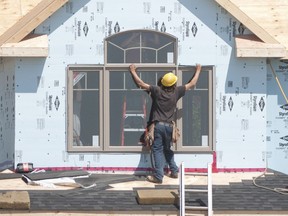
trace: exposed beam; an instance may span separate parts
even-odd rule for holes
[[[0,26],[0,35],[1,35],[12,26],[16,23],[23,17],[27,14],[38,4],[43,0],[0,0],[0,21],[1,19]]]
[[[274,44],[269,43],[265,43],[258,38],[257,36],[253,35],[243,35],[241,36],[237,36],[235,37],[236,47],[236,56],[239,57],[271,57],[282,58],[286,56],[286,49],[284,45],[277,43],[272,43]]]
[[[0,36],[0,46],[5,43],[16,43],[20,41],[26,36],[30,33],[39,25],[44,21],[51,15],[68,1],[69,0],[42,0],[39,4],[34,7],[29,13],[24,16],[16,23],[6,31]]]
[[[275,44],[279,42],[278,41],[264,29],[260,26],[259,26],[257,22],[250,17],[244,12],[236,5],[234,4],[232,0],[215,0],[219,5],[225,9],[233,16],[244,25],[251,31],[256,35],[263,41],[267,43]]]
[[[0,56],[3,57],[47,57],[48,55],[49,50],[48,43],[48,36],[46,35],[29,35],[21,41],[17,43],[7,43],[0,46]]]

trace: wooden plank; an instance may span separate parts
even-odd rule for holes
[[[4,34],[4,32],[8,30],[10,27],[14,25],[24,16],[40,2],[42,0],[0,0],[0,21],[1,19],[0,26],[0,35]]]
[[[140,190],[137,190],[136,194],[136,198],[139,204],[177,204],[179,199],[178,190],[174,190],[170,189],[171,190],[163,189],[144,189]]]
[[[6,15],[0,14],[0,35],[1,35],[10,27],[15,24],[16,24],[19,19],[19,16],[17,15],[12,15],[8,16]]]
[[[287,14],[288,8],[288,0],[268,0],[264,1],[260,0],[247,1],[239,0],[229,0],[244,13],[248,15],[255,23],[270,35],[278,42],[288,48],[288,18]],[[270,43],[273,41],[266,41],[261,38],[264,42]],[[257,32],[252,31],[255,33]]]
[[[21,8],[22,16],[23,16],[27,14],[43,0],[21,0]]]
[[[3,15],[16,15],[21,16],[21,4],[19,4],[19,0],[0,0],[0,14]]]
[[[29,210],[30,208],[30,197],[28,192],[26,191],[6,191],[8,192],[4,192],[0,193],[0,209],[11,210]]]
[[[19,31],[20,31],[25,27],[26,23],[30,21],[35,18],[35,16],[40,12],[38,11],[43,11],[45,8],[51,4],[53,0],[42,0],[39,4],[34,7],[28,14],[23,17],[14,25],[9,28],[5,33],[0,36],[0,46],[5,43],[8,42],[19,42],[21,39],[18,41],[8,41],[11,37]],[[22,38],[23,39],[26,35]]]
[[[0,47],[0,56],[3,57],[47,57],[49,52],[48,40],[48,36],[46,35],[29,35],[20,42],[16,43],[7,43],[1,46]]]
[[[268,7],[259,6],[257,7],[255,6],[243,9],[244,13],[251,14],[251,18],[260,26],[267,32],[272,36],[273,36],[275,40],[282,44],[287,48],[288,48],[288,18],[287,16],[288,6],[277,7],[273,6],[266,6]]]
[[[0,37],[0,45],[1,45],[8,42],[13,43],[18,42],[24,38],[26,36],[41,23],[57,10],[69,0],[42,0],[39,4],[32,9],[29,13],[22,18],[14,25],[10,28],[2,35]]]
[[[286,49],[284,45],[278,43],[274,44],[265,43],[258,38],[254,35],[242,35],[244,36],[239,36],[235,37],[236,47],[236,56],[239,57],[274,57],[281,58],[286,56]]]
[[[28,22],[25,22],[24,26],[20,29],[7,40],[6,42],[17,42],[24,38],[27,35],[34,29],[44,21],[68,1],[69,0],[55,0],[50,4],[49,4],[45,9],[34,15],[34,18],[29,20]],[[48,0],[43,0],[46,1]]]
[[[239,7],[234,4],[233,4],[232,0],[215,0],[217,3],[225,9],[233,16],[242,23],[251,31],[258,36],[262,40],[267,43],[277,43],[277,40],[266,31],[260,26],[252,19],[246,13],[239,9]]]
[[[273,5],[286,6],[288,5],[288,1],[286,0],[264,0],[266,1],[260,0],[251,0],[249,1],[245,0],[247,1],[239,0],[231,0],[233,3],[234,4],[240,7],[241,6],[269,6]]]

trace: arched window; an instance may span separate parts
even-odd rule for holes
[[[178,41],[176,37],[162,32],[151,30],[143,29],[141,30],[131,30],[114,34],[104,39],[104,64],[91,65],[87,64],[83,65],[77,64],[68,66],[68,111],[68,119],[67,123],[68,129],[68,151],[73,152],[142,152],[142,146],[139,142],[148,121],[152,102],[149,93],[138,88],[130,74],[128,66],[132,63],[137,64],[137,73],[143,81],[152,85],[157,85],[162,76],[169,71],[174,73],[179,77],[177,85],[185,85],[195,74],[195,65],[178,65],[177,60]],[[213,113],[215,109],[213,101],[214,95],[213,66],[202,66],[201,75],[194,89],[186,92],[184,97],[177,104],[176,122],[181,131],[181,138],[174,147],[177,152],[205,152],[213,150],[215,122]]]
[[[164,63],[177,64],[177,52],[176,54],[177,46],[177,38],[174,37],[165,33],[149,30],[134,30],[132,31],[127,31],[118,33],[111,36],[105,39],[106,47],[106,51],[105,55],[106,63],[158,63]]]

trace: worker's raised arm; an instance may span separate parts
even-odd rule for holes
[[[185,89],[188,90],[195,86],[199,78],[199,77],[201,70],[201,66],[200,64],[196,64],[196,71],[192,79],[185,85]]]
[[[139,87],[142,89],[149,90],[150,85],[142,81],[138,75],[136,71],[136,66],[133,64],[129,66],[130,70],[130,72],[135,82],[138,86]]]

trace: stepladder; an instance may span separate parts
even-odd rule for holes
[[[189,175],[201,176],[205,176],[206,178],[206,182],[204,188],[198,189],[200,188],[193,188],[193,185],[186,185],[185,182],[185,170],[184,162],[182,162],[180,166],[179,190],[179,208],[180,214],[178,215],[182,216],[190,215],[192,214],[188,214],[194,211],[205,211],[207,216],[213,216],[213,209],[212,188],[212,163],[208,163],[207,166],[207,173],[189,173]],[[186,202],[186,198],[191,196],[195,196],[195,194],[200,194],[198,193],[202,193],[206,195],[207,195],[207,204],[203,203],[202,205],[191,205]]]

